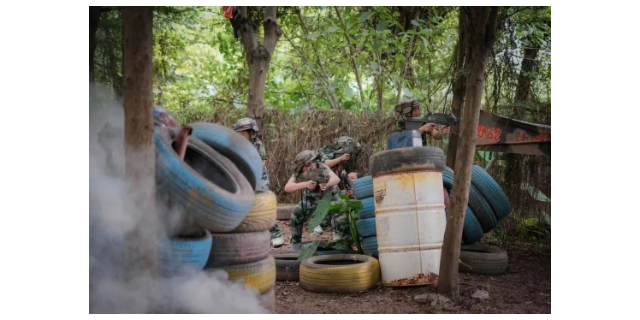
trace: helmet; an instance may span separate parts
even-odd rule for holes
[[[345,151],[345,153],[356,153],[360,151],[362,147],[360,143],[359,143],[354,139],[350,137],[346,136],[342,136],[340,137],[335,139],[333,143],[333,147],[337,150],[334,151],[337,152]],[[354,152],[353,150],[358,150]]]
[[[256,122],[254,119],[250,118],[242,118],[235,123],[233,127],[235,131],[241,131],[252,130],[256,132],[258,131],[258,127]]]
[[[420,106],[420,102],[417,98],[412,100],[408,100],[401,103],[395,106],[394,108],[396,112],[403,116],[410,117],[412,113],[413,109],[417,108]]]
[[[300,172],[300,171],[304,165],[308,163],[316,160],[319,159],[319,155],[316,151],[310,150],[304,150],[297,154],[294,160],[294,174]]]

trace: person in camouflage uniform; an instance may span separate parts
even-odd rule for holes
[[[352,190],[346,190],[345,182],[349,181],[348,174],[356,170],[355,168],[358,154],[361,146],[355,139],[347,136],[342,136],[338,138],[330,145],[325,146],[319,150],[320,157],[322,162],[333,170],[340,178],[340,187],[347,196],[352,197],[353,193]],[[332,215],[330,223],[334,231],[333,240],[337,240],[341,239],[350,233],[350,228],[348,219],[344,213],[340,215]],[[358,152],[354,154],[346,153],[336,158],[336,153],[339,153],[348,144],[355,144],[358,150]]]
[[[421,118],[420,101],[416,99],[412,100],[405,101],[395,106],[394,108],[397,113],[404,118]],[[449,133],[450,128],[447,126],[443,126],[438,129],[434,123],[427,123],[422,126],[419,129],[422,138],[422,142],[423,146],[427,146],[427,135],[431,135],[434,139],[439,140],[445,135]],[[405,126],[406,122],[403,120],[401,120],[396,123],[397,130],[401,131],[405,130]]]
[[[256,137],[258,129],[256,121],[250,118],[243,118],[234,123],[234,130],[238,132],[253,143],[254,146],[257,150],[261,157],[263,166],[263,172],[260,183],[256,187],[256,191],[266,191],[271,189],[269,176],[266,165],[266,161],[269,159],[264,145],[260,139]],[[278,226],[277,221],[271,231],[271,242],[274,247],[281,247],[284,243],[284,239]]]
[[[301,200],[293,211],[290,218],[290,226],[292,235],[291,244],[302,242],[303,229],[303,225],[312,215],[325,192],[330,192],[333,196],[334,200],[339,200],[337,185],[340,181],[339,177],[333,173],[329,167],[321,162],[321,158],[316,151],[306,150],[299,153],[294,160],[294,167],[292,175],[284,188],[285,192],[290,193],[303,189],[303,194]],[[318,186],[318,182],[310,180],[302,182],[298,182],[300,176],[310,168],[322,168],[330,178],[327,183],[322,183]],[[341,231],[334,229],[334,233]]]

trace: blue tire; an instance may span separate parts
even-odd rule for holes
[[[483,232],[490,232],[497,224],[497,220],[491,207],[472,183],[470,191],[468,205],[465,218],[463,233],[463,240],[466,243],[475,243],[483,236]],[[447,167],[443,171],[443,186],[450,192],[453,186],[454,171]]]
[[[483,168],[475,164],[472,168],[472,183],[482,195],[492,208],[497,219],[500,220],[506,217],[510,212],[510,207],[508,198],[499,185]]]
[[[366,219],[375,217],[375,211],[374,198],[370,197],[365,199],[360,200],[362,204],[363,208],[358,211],[357,216],[358,214],[358,219]]]
[[[233,162],[244,175],[251,185],[254,190],[262,178],[263,171],[262,160],[258,152],[251,142],[233,130],[222,125],[209,123],[197,123],[190,125],[193,129],[192,136],[198,138]]]
[[[362,239],[361,244],[363,250],[365,254],[369,255],[378,256],[378,248],[377,239],[376,235],[371,237],[367,237]]]
[[[359,236],[363,238],[374,236],[376,235],[376,231],[375,218],[369,218],[367,219],[358,220],[357,219],[356,224],[358,235]]]
[[[210,232],[205,230],[206,234],[198,239],[180,238],[167,239],[161,242],[158,248],[158,256],[161,273],[166,276],[170,276],[193,270],[202,270],[206,264],[208,259],[212,244],[212,237]]]
[[[214,232],[229,232],[236,228],[248,214],[255,200],[255,194],[248,181],[231,161],[203,142],[196,138],[190,137],[184,161],[180,160],[171,146],[171,141],[175,135],[175,131],[156,128],[154,137],[156,149],[156,175],[158,196],[182,208],[200,226]]]
[[[359,200],[371,197],[373,196],[373,184],[371,176],[366,176],[355,180],[353,188],[354,188],[354,197]]]
[[[484,234],[481,226],[470,207],[467,207],[466,210],[464,221],[462,240],[464,244],[473,244],[477,242],[481,239]],[[445,209],[445,214],[448,219],[448,213],[449,209]]]

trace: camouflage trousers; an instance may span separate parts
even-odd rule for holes
[[[282,235],[278,225],[277,220],[273,227],[270,231],[272,240],[277,238],[282,237]]]
[[[298,204],[292,213],[290,218],[291,240],[291,244],[302,242],[303,229],[304,223],[310,219],[317,206],[319,199],[312,197],[304,197]],[[343,239],[350,236],[350,229],[348,219],[345,214],[328,214],[321,226],[325,228],[330,225],[334,235],[333,240]],[[334,196],[334,200],[338,200],[338,196]]]

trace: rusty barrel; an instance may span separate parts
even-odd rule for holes
[[[438,279],[441,251],[446,224],[445,209],[442,182],[442,172],[445,166],[445,158],[442,150],[435,147],[406,147],[375,153],[370,159],[370,169],[373,179],[376,227],[380,266],[383,286],[405,286],[435,284]]]

